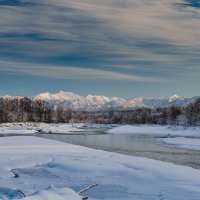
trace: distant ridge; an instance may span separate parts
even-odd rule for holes
[[[135,98],[128,100],[123,99],[118,97],[113,97],[109,98],[105,96],[97,96],[89,95],[85,97],[79,95],[71,92],[67,92],[61,91],[55,94],[47,92],[45,93],[41,93],[35,96],[34,99],[38,99],[43,100],[48,102],[53,106],[58,106],[58,105],[68,109],[86,111],[95,111],[119,109],[130,109],[143,107],[152,108],[162,107],[175,106],[184,106],[194,102],[199,98],[198,96],[190,98],[178,96],[179,95],[173,95],[166,98],[165,97],[157,98]]]

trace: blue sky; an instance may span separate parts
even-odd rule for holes
[[[200,95],[199,89],[200,81],[200,0],[84,0],[0,0],[0,95],[24,95],[31,96],[41,92],[57,92],[61,90],[74,92],[83,95],[91,94],[111,96],[120,96],[124,98],[162,96],[167,96],[175,93],[184,96]]]

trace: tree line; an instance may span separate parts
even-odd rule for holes
[[[40,100],[33,100],[29,98],[25,97],[14,97],[12,98],[6,97],[4,98],[0,98],[0,123],[15,122],[30,122],[28,121],[37,122],[51,122],[52,120],[52,109],[47,102]]]
[[[186,106],[181,107],[175,106],[160,108],[137,108],[129,110],[120,110],[98,111],[93,112],[83,111],[77,111],[64,108],[60,106],[53,107],[49,103],[42,100],[36,100],[25,97],[5,98],[0,98],[0,123],[15,122],[27,122],[66,123],[81,123],[79,122],[86,123],[113,124],[151,124],[172,125],[195,126],[200,126],[200,99]]]

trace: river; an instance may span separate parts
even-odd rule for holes
[[[56,140],[77,145],[108,151],[120,153],[127,155],[144,157],[173,163],[175,164],[189,166],[200,170],[200,151],[192,150],[180,149],[173,147],[165,146],[158,142],[163,136],[155,135],[148,136],[146,135],[117,135],[105,134],[104,130],[99,130],[92,129],[94,130],[84,130],[84,134],[81,132],[76,132],[75,135],[65,134],[38,134],[39,137],[47,138]]]

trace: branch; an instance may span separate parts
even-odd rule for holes
[[[14,171],[17,169],[12,169],[11,171],[14,175],[13,179],[14,178],[19,178],[19,174]]]
[[[78,192],[78,194],[81,194],[97,186],[98,186],[98,184],[94,184]]]
[[[21,190],[18,190],[18,193],[21,193],[23,197],[27,197],[26,196]]]

